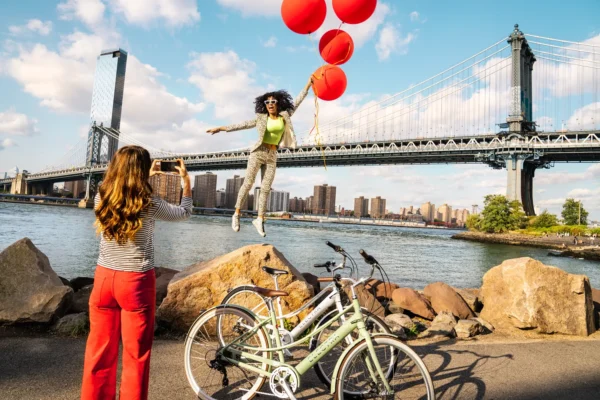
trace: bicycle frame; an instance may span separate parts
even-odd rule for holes
[[[333,318],[320,328],[311,333],[304,338],[286,345],[282,345],[280,335],[273,335],[277,346],[273,348],[260,348],[246,345],[242,342],[270,323],[276,324],[276,315],[271,301],[270,307],[270,319],[265,319],[261,321],[248,332],[243,334],[231,343],[224,346],[220,351],[225,360],[241,368],[249,370],[261,375],[271,377],[272,373],[244,363],[241,359],[245,359],[263,363],[275,368],[284,366],[294,371],[299,378],[311,368],[338,344],[357,329],[360,337],[366,341],[369,351],[371,361],[367,360],[366,363],[372,378],[375,379],[377,375],[381,378],[387,391],[392,391],[376,356],[374,347],[371,338],[364,321],[360,304],[355,293],[353,293],[352,304],[336,314]],[[348,319],[325,341],[314,350],[307,357],[294,367],[284,362],[283,350],[296,346],[316,335],[341,318],[345,314],[354,309],[354,314]],[[260,352],[277,353],[279,361],[243,351],[246,349]],[[339,358],[336,370],[337,370],[343,358]],[[334,381],[332,381],[332,394],[334,390]]]

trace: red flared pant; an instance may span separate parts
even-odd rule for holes
[[[120,338],[123,344],[121,384],[119,394],[121,400],[142,400],[148,398],[149,371],[154,328],[156,279],[154,270],[143,272],[128,272],[112,270],[97,265],[94,281],[94,286],[89,300],[90,330],[86,348],[81,400],[116,400],[117,364]]]

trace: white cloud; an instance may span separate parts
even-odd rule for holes
[[[275,36],[271,36],[267,41],[261,43],[265,47],[276,47],[277,42],[277,38]]]
[[[129,23],[141,25],[145,25],[156,20],[164,20],[166,24],[173,27],[192,24],[200,20],[200,12],[199,14],[196,0],[147,0],[143,1],[121,0],[110,0],[111,9],[116,13],[122,14]]]
[[[0,142],[0,150],[7,149],[5,148],[16,146],[17,144],[10,138],[6,138],[1,141]]]
[[[535,177],[535,185],[545,185],[566,184],[581,181],[588,181],[600,178],[600,164],[593,164],[583,172],[576,173],[558,172],[543,172],[543,170]]]
[[[67,0],[66,2],[58,4],[57,8],[61,19],[66,20],[78,19],[93,29],[93,27],[101,24],[103,20],[106,7],[101,0]]]
[[[566,128],[572,130],[595,130],[600,122],[600,102],[596,102],[587,105],[574,111],[573,115],[569,118],[566,124]]]
[[[38,19],[31,19],[25,25],[21,26],[9,26],[9,32],[14,35],[19,35],[23,33],[28,31],[32,32],[36,32],[43,36],[47,36],[51,32],[52,28],[52,22],[48,21],[44,22]]]
[[[418,21],[420,16],[420,14],[416,11],[414,11],[410,13],[410,20],[413,21]]]
[[[24,91],[39,99],[43,106],[62,113],[72,113],[89,114],[97,56],[106,43],[102,38],[96,35],[75,32],[64,37],[57,53],[38,43],[31,48],[20,48],[18,55],[8,60],[8,74],[23,86]],[[194,131],[195,116],[205,109],[205,104],[174,95],[160,82],[161,73],[153,66],[143,63],[130,53],[128,59],[121,130],[125,136],[130,135],[153,147],[161,146],[183,152],[187,147],[186,141],[181,141],[178,136]]]
[[[553,199],[547,199],[536,201],[535,200],[535,205],[538,207],[550,207],[563,206],[561,205],[565,203],[565,198],[555,198]]]
[[[546,192],[546,189],[539,189],[534,192],[540,194]]]
[[[253,114],[253,99],[267,89],[258,85],[253,77],[257,66],[251,61],[239,57],[237,53],[231,50],[226,52],[206,53],[196,54],[188,66],[191,72],[189,82],[197,86],[200,90],[204,99],[213,106],[215,118],[233,120],[238,122],[245,118],[250,118]]]
[[[377,52],[378,58],[381,61],[388,59],[392,53],[405,54],[408,52],[408,45],[417,37],[412,32],[403,37],[398,29],[391,24],[387,24],[380,30],[379,39],[375,47]]]
[[[280,15],[282,0],[254,0],[250,1],[246,0],[216,0],[221,6],[241,12],[244,17],[253,16],[264,16],[271,17]]]
[[[39,132],[39,131],[36,125],[38,120],[29,118],[28,115],[17,113],[14,108],[10,108],[4,112],[0,112],[0,134],[16,135],[27,136],[35,134]]]
[[[94,63],[73,58],[65,57],[58,53],[48,50],[44,45],[36,44],[31,50],[21,49],[18,57],[9,59],[7,63],[7,73],[23,86],[24,91],[41,100],[42,105],[57,111],[64,111],[89,112],[91,101],[91,94],[93,81]],[[100,48],[94,53],[99,54]]]
[[[579,189],[574,189],[570,191],[567,195],[568,198],[588,198],[600,194],[600,189],[595,189],[593,190],[585,188],[577,188]]]

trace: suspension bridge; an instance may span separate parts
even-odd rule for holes
[[[315,130],[298,135],[299,148],[278,150],[278,167],[303,167],[399,164],[484,163],[493,168],[507,170],[507,196],[522,203],[527,215],[534,215],[533,180],[537,168],[551,168],[557,162],[600,162],[600,40],[576,42],[523,33],[516,24],[510,35],[432,77],[391,96],[367,104],[359,110],[343,117],[328,121]],[[108,103],[101,78],[107,69],[99,56],[92,105],[92,121],[88,137],[78,143],[55,164],[37,172],[10,179],[0,180],[0,186],[10,187],[13,193],[48,195],[54,182],[87,179],[87,196],[93,193],[116,149],[121,145],[138,144],[148,149],[154,158],[169,159],[182,158],[190,171],[208,171],[246,168],[250,149],[238,149],[207,153],[183,153],[154,148],[119,130],[126,57],[126,52],[113,49],[110,61],[116,77],[110,80],[111,98]],[[116,52],[120,57],[120,62],[114,61]]]

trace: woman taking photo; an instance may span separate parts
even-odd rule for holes
[[[252,222],[261,236],[265,237],[264,223],[267,201],[275,175],[277,158],[277,151],[278,147],[289,148],[295,148],[297,144],[292,123],[290,118],[306,96],[312,84],[312,77],[295,100],[284,90],[265,93],[254,100],[256,117],[250,120],[237,124],[209,129],[208,133],[214,134],[220,131],[225,131],[229,132],[257,127],[258,140],[252,147],[243,184],[239,191],[235,208],[235,212],[232,218],[232,229],[237,233],[240,229],[240,208],[245,203],[255,181],[256,176],[260,168],[262,181],[261,185],[257,219]]]
[[[150,176],[161,172],[156,170],[157,164],[152,162],[148,151],[138,146],[129,146],[119,149],[112,159],[95,199],[96,225],[101,236],[99,256],[95,273],[94,284],[89,303],[90,331],[86,348],[81,399],[115,399],[117,366],[120,339],[123,344],[123,360],[119,398],[129,400],[148,399],[148,392],[150,357],[154,331],[155,301],[155,283],[153,234],[156,220],[179,221],[187,219],[191,213],[192,204],[190,179],[181,159],[176,168],[183,181],[183,195],[180,206],[172,205],[161,199],[152,197],[152,189],[148,181]]]

